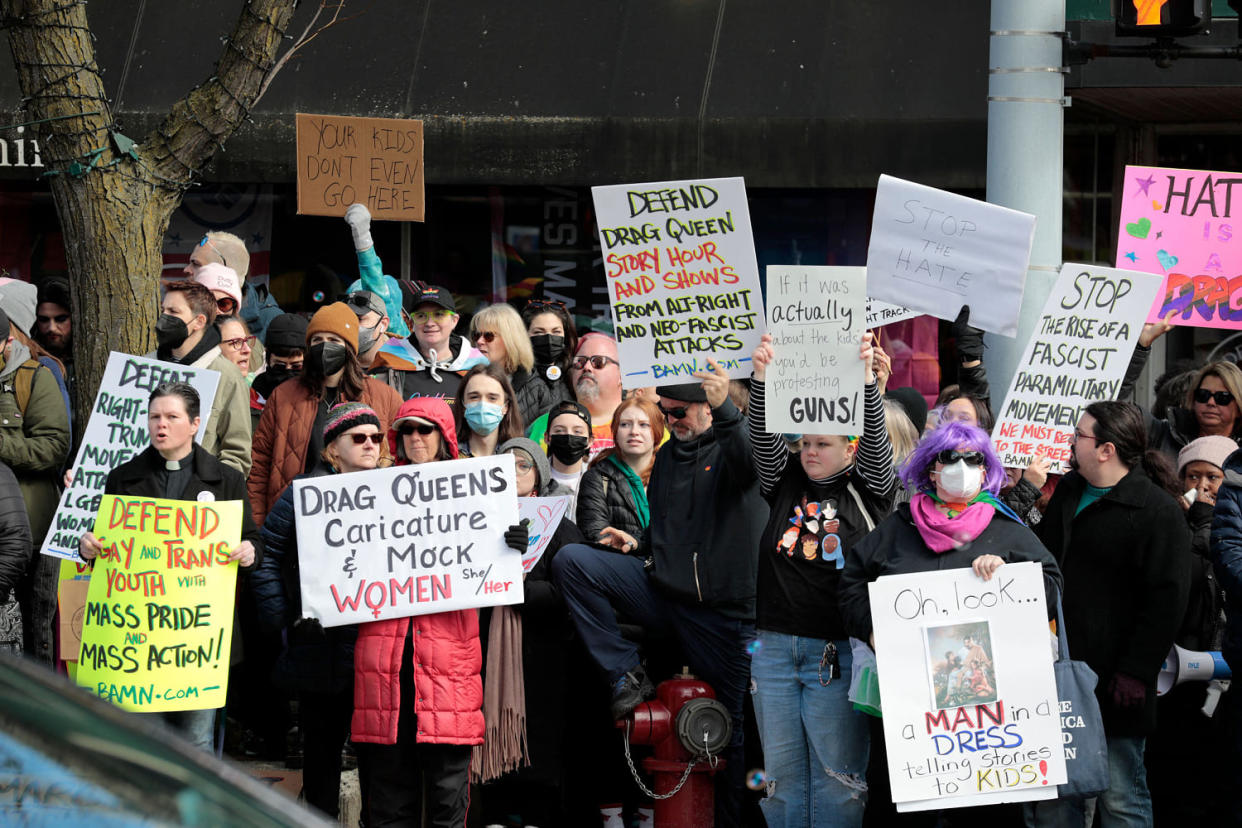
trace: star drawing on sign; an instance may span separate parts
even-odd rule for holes
[[[1135,252],[1132,251],[1125,254],[1125,258],[1128,258],[1133,263],[1137,261],[1137,256]]]
[[[1161,239],[1163,234],[1162,231],[1157,231],[1156,236],[1157,239]]]
[[[1144,196],[1149,195],[1149,188],[1156,180],[1149,174],[1146,179],[1142,179],[1136,178],[1135,180],[1139,187],[1140,191]]]

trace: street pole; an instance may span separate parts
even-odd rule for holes
[[[987,201],[1037,216],[1037,221],[1016,339],[989,334],[985,358],[995,413],[999,420],[1005,394],[1060,268],[1062,252],[1062,208],[1064,75],[1062,71],[1062,44],[1065,27],[1065,0],[991,0],[988,112]]]

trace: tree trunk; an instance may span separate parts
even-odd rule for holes
[[[256,101],[296,6],[296,0],[244,0],[241,14],[216,67],[216,73],[175,104],[163,123],[131,148],[116,129],[100,75],[84,3],[67,0],[0,0],[0,10],[21,85],[25,111],[39,140],[63,234],[71,285],[77,394],[74,419],[85,425],[110,351],[143,354],[152,349],[163,241],[172,214],[203,166],[241,124]]]

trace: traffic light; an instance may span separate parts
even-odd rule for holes
[[[1206,30],[1211,22],[1211,0],[1113,0],[1113,11],[1116,24],[1116,35],[1121,36],[1154,37],[1160,38],[1177,37],[1197,34]]]

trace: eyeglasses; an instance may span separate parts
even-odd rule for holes
[[[434,311],[415,311],[411,316],[414,322],[420,325],[425,324],[433,319],[438,322],[442,322],[455,315],[455,312],[447,309],[438,309]]]
[[[582,370],[589,363],[594,370],[602,370],[609,364],[614,364],[619,365],[618,360],[602,355],[588,356],[579,356],[574,358],[572,365],[573,369]]]
[[[214,244],[210,241],[209,236],[205,234],[198,243],[198,247],[208,246],[220,259],[222,264],[228,266],[227,260]]]
[[[480,338],[485,342],[490,344],[494,341],[497,335],[495,332],[489,331],[484,332],[479,332],[475,335],[475,339],[477,342]]]
[[[549,308],[558,308],[564,311],[568,310],[567,306],[564,302],[552,300],[529,300],[526,306],[527,309],[537,310]]]
[[[1205,404],[1213,399],[1218,406],[1225,406],[1234,400],[1233,394],[1226,390],[1216,391],[1214,392],[1204,388],[1200,388],[1195,390],[1193,398],[1196,403]]]
[[[402,424],[398,429],[398,434],[403,437],[410,436],[416,432],[423,436],[427,436],[436,431],[436,427],[429,424]]]
[[[230,297],[225,297],[216,300],[217,308],[220,313],[227,315],[231,315],[237,311],[237,302]]]
[[[41,324],[64,324],[70,320],[70,314],[59,314],[54,316],[45,316],[41,315],[37,316],[37,321]]]
[[[385,436],[380,433],[374,433],[372,434],[352,434],[348,435],[355,445],[362,445],[368,441],[377,446],[381,444]]]
[[[665,417],[671,419],[681,419],[686,417],[689,411],[688,407],[682,406],[671,408],[666,408],[662,405],[657,405],[658,408]]]
[[[1073,437],[1073,442],[1076,443],[1079,439],[1086,440],[1097,440],[1093,435],[1089,435],[1075,429]]]
[[[517,472],[523,474],[529,473],[534,467],[532,463],[525,461],[515,461],[515,467]]]
[[[967,465],[976,466],[982,466],[985,462],[985,457],[983,453],[976,451],[943,450],[937,454],[936,459],[941,463],[945,465],[950,465],[959,461],[964,461]]]
[[[220,344],[229,346],[233,351],[241,351],[244,346],[249,348],[256,338],[253,334],[249,336],[241,337],[225,340]]]

